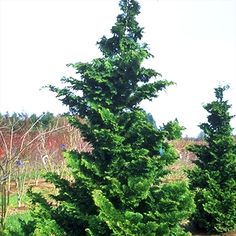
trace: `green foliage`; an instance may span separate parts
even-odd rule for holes
[[[6,220],[6,224],[4,232],[4,236],[13,236],[11,235],[18,236],[28,236],[30,235],[26,232],[22,230],[20,222],[23,221],[27,223],[31,220],[32,220],[32,218],[29,212],[25,212],[23,213],[19,213],[8,216]]]
[[[69,118],[71,124],[80,129],[82,135],[93,145],[93,151],[89,153],[70,151],[64,151],[65,159],[73,175],[73,181],[69,182],[55,174],[48,174],[47,179],[55,185],[59,194],[50,196],[50,201],[46,200],[39,195],[32,195],[35,206],[33,212],[34,218],[32,230],[41,232],[43,226],[49,221],[50,227],[47,232],[55,229],[59,236],[61,231],[67,235],[181,235],[187,235],[180,224],[192,213],[194,206],[193,199],[185,183],[162,184],[162,179],[168,173],[167,166],[175,162],[178,157],[177,152],[168,142],[169,137],[174,137],[177,129],[176,121],[166,131],[164,127],[155,128],[139,105],[145,98],[151,100],[172,83],[165,80],[157,80],[158,73],[151,69],[147,69],[141,66],[143,61],[151,57],[147,45],[140,42],[143,30],[136,21],[136,17],[139,13],[139,5],[136,0],[120,0],[120,6],[122,13],[118,15],[116,24],[112,28],[112,38],[103,37],[98,44],[104,57],[93,59],[91,63],[76,63],[71,65],[80,76],[80,79],[68,78],[61,79],[67,85],[62,89],[53,86],[49,87],[70,110],[71,114]],[[83,118],[82,122],[78,120],[77,116]],[[154,82],[149,81],[156,78]]]
[[[236,145],[232,133],[232,129],[230,125],[230,121],[232,117],[229,113],[229,109],[231,106],[223,98],[223,93],[229,86],[219,87],[215,89],[216,101],[207,104],[203,107],[209,112],[208,123],[202,123],[200,126],[204,133],[205,145],[194,145],[189,148],[189,150],[196,154],[198,158],[196,162],[196,166],[189,174],[191,190],[195,191],[195,202],[197,207],[197,211],[194,217],[195,222],[197,226],[208,231],[227,232],[236,229]]]
[[[57,123],[58,119],[59,118],[52,113],[49,112],[45,112],[40,115],[32,114],[30,115],[26,113],[18,113],[8,114],[10,113],[2,114],[0,112],[0,125],[8,127],[9,125],[13,125],[13,130],[16,131],[20,129],[22,129],[21,130],[30,128],[33,124],[32,130],[35,131],[39,128],[45,130],[51,127]]]
[[[156,122],[155,121],[151,113],[148,113],[147,116],[147,118],[149,121],[153,126],[153,127],[157,128]]]
[[[180,222],[185,219],[189,216],[189,209],[191,209],[193,205],[193,201],[191,195],[187,194],[183,195],[183,191],[188,191],[186,184],[182,183],[173,183],[171,184],[166,184],[159,188],[154,188],[151,190],[153,199],[150,199],[150,203],[153,203],[152,205],[146,206],[146,211],[141,211],[137,212],[130,210],[120,210],[116,209],[112,203],[103,194],[101,190],[95,190],[93,193],[94,200],[96,205],[100,208],[100,212],[99,217],[107,223],[110,229],[112,229],[113,235],[123,235],[127,236],[140,235],[140,236],[145,235],[149,236],[162,235],[187,235],[180,226],[177,222]],[[154,205],[155,200],[153,198],[159,199],[159,203]]]
[[[182,131],[185,130],[185,127],[181,126],[180,125],[177,119],[173,120],[175,121],[170,121],[166,124],[164,125],[164,129],[167,133],[167,139],[170,140],[180,139],[182,136]]]
[[[17,194],[11,194],[9,197],[9,206],[12,207],[17,207],[18,205],[18,198]],[[22,202],[22,203],[26,203],[29,202],[30,198],[29,197],[25,195],[24,197],[23,195]],[[1,202],[0,200],[0,204],[2,204]]]
[[[31,200],[34,205],[34,209],[35,210],[31,211],[31,216],[29,220],[25,221],[24,219],[20,220],[21,224],[21,228],[25,235],[30,236],[43,236],[41,235],[50,236],[60,236],[65,235],[64,232],[56,222],[53,218],[52,215],[51,206],[40,193],[32,193],[32,191],[29,191],[29,195],[31,198]]]
[[[30,119],[32,123],[36,123],[35,126],[35,128],[40,128],[44,130],[45,130],[51,127],[56,124],[57,120],[57,116],[56,118],[53,113],[47,112],[45,113],[41,114],[43,115],[37,116],[36,114],[32,114],[29,118]]]

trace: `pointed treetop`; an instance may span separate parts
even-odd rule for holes
[[[128,15],[128,12],[130,12],[130,14],[134,16],[139,14],[140,12],[140,7],[139,3],[135,0],[121,0],[119,4],[120,8],[124,13]]]
[[[215,93],[216,97],[219,101],[223,101],[223,94],[225,90],[226,92],[227,88],[228,90],[230,86],[228,85],[224,85],[226,86],[219,86],[216,88],[215,89]]]
[[[104,35],[98,43],[100,49],[105,56],[112,56],[116,55],[121,52],[131,48],[136,49],[134,48],[138,46],[134,44],[142,38],[143,28],[139,26],[138,22],[136,21],[136,17],[140,12],[140,7],[139,3],[135,0],[121,0],[119,4],[121,9],[122,13],[117,16],[117,20],[114,26],[112,27],[111,32],[113,36],[110,38],[105,37]]]
[[[138,108],[140,104],[143,100],[151,100],[159,95],[158,93],[174,83],[164,80],[157,80],[152,83],[151,79],[161,75],[153,69],[143,67],[142,64],[148,58],[152,57],[147,44],[140,42],[142,37],[143,28],[140,27],[135,17],[140,13],[140,6],[136,0],[120,0],[120,5],[121,13],[117,16],[117,20],[111,29],[111,36],[107,37],[104,35],[98,43],[99,48],[102,53],[102,57],[93,59],[91,63],[84,63],[80,62],[68,65],[76,69],[76,73],[80,75],[80,79],[68,78],[62,78],[63,83],[71,84],[71,86],[60,89],[50,85],[50,90],[56,92],[62,99],[63,103],[70,106],[70,110],[73,114],[77,114],[81,117],[87,117],[94,113],[92,103],[107,108],[113,113],[117,113]]]
[[[210,113],[207,118],[208,119],[208,123],[202,123],[199,127],[203,130],[205,134],[207,134],[205,138],[207,139],[211,139],[211,136],[216,134],[227,135],[231,135],[233,129],[230,125],[230,121],[234,116],[230,116],[229,110],[232,106],[228,104],[228,101],[224,99],[224,93],[228,88],[229,90],[229,85],[221,86],[220,84],[215,90],[215,94],[216,100],[212,102],[205,105],[204,106],[205,110]]]

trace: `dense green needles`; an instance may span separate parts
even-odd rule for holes
[[[228,86],[222,87],[220,86],[215,89],[216,100],[203,106],[208,113],[208,123],[202,123],[200,126],[204,133],[205,145],[192,145],[189,149],[197,155],[196,167],[189,172],[190,184],[191,188],[195,193],[195,201],[197,206],[197,210],[194,216],[194,220],[198,227],[202,228],[208,231],[227,232],[236,229],[236,145],[232,133],[232,129],[230,123],[232,117],[229,113],[230,106],[223,96]]]
[[[178,156],[174,148],[169,144],[168,140],[178,135],[181,129],[175,121],[166,126],[155,128],[152,123],[148,120],[147,115],[140,107],[140,102],[146,99],[151,100],[159,95],[157,94],[173,83],[165,80],[158,80],[159,73],[152,69],[142,67],[142,62],[151,57],[147,44],[141,42],[143,30],[135,19],[141,8],[136,0],[120,0],[121,13],[111,31],[112,35],[110,38],[102,37],[98,44],[103,56],[92,60],[90,63],[76,63],[71,65],[80,76],[80,79],[70,78],[63,78],[62,82],[66,85],[61,89],[53,86],[49,87],[70,110],[70,123],[79,128],[86,140],[92,144],[93,148],[92,153],[79,153],[75,150],[65,151],[64,155],[74,177],[72,182],[61,178],[55,174],[48,174],[47,179],[53,183],[58,189],[58,194],[51,196],[51,201],[46,200],[39,194],[31,194],[34,205],[32,213],[34,220],[24,226],[35,235],[127,235],[139,236],[164,235],[188,235],[180,225],[192,214],[194,207],[193,199],[185,182],[162,183],[162,180],[168,172],[168,166],[176,161]]]

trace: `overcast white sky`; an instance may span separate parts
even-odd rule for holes
[[[184,135],[193,136],[198,135],[200,131],[198,125],[206,120],[207,114],[201,105],[211,101],[214,97],[214,88],[222,81],[231,85],[231,89],[226,93],[226,97],[232,105],[231,113],[236,115],[236,0],[140,0],[141,8],[141,14],[138,18],[141,26],[146,27],[143,41],[149,43],[151,52],[155,57],[145,64],[163,74],[163,79],[174,81],[178,85],[170,87],[151,103],[146,101],[142,106],[148,111],[152,113],[158,125],[178,117],[181,124],[187,128]],[[60,113],[66,110],[57,100],[52,93],[38,90],[46,84],[60,84],[60,78],[74,73],[65,64],[80,61],[86,62],[101,55],[95,43],[104,35],[109,35],[110,29],[114,23],[119,12],[118,0],[0,0],[0,112],[23,112],[40,114],[44,111]],[[232,126],[236,129],[236,118],[232,122]]]

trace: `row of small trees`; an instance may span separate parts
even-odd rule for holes
[[[120,0],[121,13],[111,31],[111,38],[102,37],[98,45],[103,57],[94,59],[89,63],[80,63],[70,64],[80,76],[80,79],[68,78],[61,79],[67,85],[62,89],[49,85],[50,90],[56,93],[60,100],[69,107],[71,114],[68,118],[71,124],[80,130],[84,138],[93,145],[93,152],[64,151],[64,156],[73,176],[73,181],[66,180],[55,173],[48,174],[46,178],[55,185],[59,192],[47,199],[40,194],[31,192],[33,206],[32,211],[33,220],[23,225],[24,231],[29,235],[124,235],[128,236],[175,235],[188,235],[182,224],[193,215],[199,226],[209,231],[225,232],[235,229],[236,215],[236,194],[235,172],[236,147],[231,134],[229,109],[229,105],[223,99],[224,86],[216,89],[216,101],[209,103],[204,107],[211,113],[208,117],[208,123],[200,125],[205,134],[206,146],[194,146],[190,148],[198,157],[195,168],[189,172],[190,187],[186,181],[165,182],[163,180],[168,173],[168,166],[174,163],[178,158],[178,154],[169,141],[175,138],[180,134],[181,128],[176,120],[156,129],[149,120],[146,114],[140,106],[141,101],[146,99],[151,100],[173,83],[165,80],[157,80],[159,73],[152,69],[142,67],[142,62],[151,57],[147,44],[140,42],[144,31],[135,20],[140,11],[140,6],[136,0]],[[79,121],[75,116],[81,117],[83,122]]]

